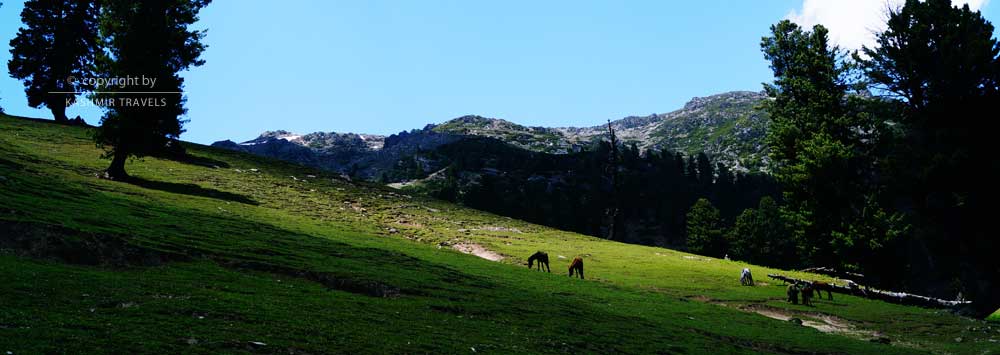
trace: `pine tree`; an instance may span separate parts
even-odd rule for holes
[[[766,196],[761,199],[757,208],[746,209],[738,215],[728,236],[729,254],[739,260],[757,264],[780,267],[797,267],[802,266],[795,254],[795,244],[786,233],[785,223],[781,218],[780,211],[775,201],[770,197]]]
[[[703,151],[697,154],[698,183],[703,187],[707,189],[713,182],[714,178],[714,171],[713,166],[710,159]]]
[[[114,88],[107,93],[95,95],[100,98],[114,100],[115,105],[108,108],[95,135],[96,143],[107,150],[105,156],[113,159],[105,177],[112,179],[126,179],[125,162],[130,157],[140,157],[160,153],[184,131],[181,116],[186,113],[185,100],[182,94],[184,81],[179,72],[205,63],[199,58],[206,47],[201,41],[206,31],[194,31],[187,28],[198,20],[198,12],[211,0],[156,0],[137,2],[126,0],[107,0],[103,3],[100,30],[107,53],[98,57],[98,72],[105,77],[155,79],[155,84],[147,85],[139,80]]]
[[[706,198],[701,198],[693,205],[687,215],[687,246],[690,251],[698,254],[717,257],[721,257],[725,252],[725,247],[724,232],[720,212]]]
[[[877,90],[897,99],[904,109],[898,123],[904,136],[888,163],[893,167],[898,193],[910,202],[906,208],[915,224],[913,243],[918,244],[917,250],[934,250],[933,255],[915,256],[911,262],[931,260],[938,275],[928,275],[942,281],[958,276],[964,289],[960,291],[974,301],[974,312],[980,316],[988,315],[1000,307],[1000,260],[994,255],[1000,244],[994,234],[995,226],[991,219],[979,217],[991,215],[1000,196],[1000,170],[995,162],[995,131],[989,128],[1000,97],[1000,44],[994,37],[994,27],[978,11],[971,11],[967,5],[957,9],[949,0],[908,0],[903,7],[890,12],[886,30],[877,36],[877,47],[863,49],[867,58],[856,56]]]
[[[697,163],[693,155],[689,155],[686,161],[685,166],[685,174],[690,182],[693,184],[698,181],[698,168]]]
[[[871,178],[875,167],[870,147],[877,144],[878,132],[887,127],[878,120],[885,119],[860,110],[864,105],[857,102],[867,102],[855,91],[858,87],[851,74],[854,66],[844,60],[846,53],[828,44],[828,31],[818,24],[809,32],[786,20],[772,26],[772,35],[762,40],[761,47],[773,70],[775,81],[764,88],[772,99],[764,104],[771,122],[766,140],[770,148],[772,171],[784,189],[784,212],[807,262],[823,265],[851,266],[851,248],[869,249],[878,245],[863,243],[862,239],[880,237],[855,234],[854,224],[862,222],[861,214],[865,211],[866,201],[873,200],[877,191]]]
[[[93,76],[94,55],[99,49],[97,27],[98,15],[98,2],[94,0],[27,0],[20,16],[24,25],[10,42],[12,56],[8,63],[8,69],[11,77],[23,81],[28,104],[32,108],[46,107],[52,112],[54,120],[61,123],[67,123],[66,108],[76,102],[76,92],[87,88],[82,81]]]

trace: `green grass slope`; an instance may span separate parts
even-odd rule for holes
[[[770,269],[751,266],[760,285],[739,287],[738,274],[745,264],[700,257],[664,249],[622,244],[545,228],[375,186],[353,184],[307,168],[199,145],[186,145],[194,158],[178,161],[149,158],[130,162],[126,168],[138,179],[128,184],[95,178],[106,165],[84,129],[4,116],[0,117],[0,352],[8,354],[61,353],[368,353],[763,353],[913,354],[924,353],[987,354],[998,349],[996,325],[954,316],[942,311],[899,306],[838,295],[834,301],[817,301],[814,308],[783,303],[784,287],[765,278]],[[541,248],[552,257],[553,274],[534,272],[521,265],[526,256]],[[499,263],[454,251],[455,243],[475,243],[506,257]],[[570,257],[584,255],[588,280],[570,279],[564,273]],[[832,333],[763,316],[800,318]],[[872,337],[889,337],[891,345],[869,342]]]

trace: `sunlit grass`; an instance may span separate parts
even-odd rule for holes
[[[271,352],[468,352],[525,353],[577,351],[589,352],[668,353],[912,353],[924,351],[979,354],[994,348],[1000,333],[981,331],[985,323],[955,316],[943,311],[893,305],[841,295],[810,308],[784,303],[784,286],[765,277],[774,272],[806,278],[815,276],[702,257],[660,248],[622,244],[546,228],[368,184],[354,184],[312,169],[198,145],[186,145],[195,160],[183,162],[152,158],[129,162],[127,169],[139,182],[123,183],[95,178],[107,163],[90,140],[87,129],[1,117],[0,130],[0,220],[56,225],[102,238],[119,238],[136,247],[183,257],[158,266],[101,267],[65,264],[59,261],[22,257],[23,251],[7,249],[0,257],[0,351],[23,353],[260,351]],[[767,307],[804,318],[832,314],[868,335],[834,335],[740,310],[747,305]],[[400,289],[399,297],[383,298],[331,289],[309,279],[308,273],[388,285]],[[451,243],[477,243],[506,257],[500,264],[453,251]],[[531,271],[521,264],[536,249],[549,252],[553,274]],[[587,281],[565,277],[566,265],[576,255],[585,257]],[[759,286],[739,287],[739,270],[750,266]],[[873,334],[890,338],[891,347],[866,341]]]

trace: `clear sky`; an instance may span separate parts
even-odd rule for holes
[[[201,143],[230,138],[241,142],[267,130],[283,129],[301,133],[325,131],[389,134],[469,114],[506,119],[520,124],[546,126],[589,126],[626,116],[670,112],[691,98],[732,90],[757,90],[772,76],[758,48],[770,25],[787,17],[806,24],[821,22],[835,29],[836,39],[848,47],[863,43],[886,0],[636,1],[463,1],[217,0],[204,9],[197,28],[208,28],[206,64],[186,72],[189,122],[182,139]],[[0,105],[10,114],[50,118],[49,111],[27,108],[21,83],[4,75],[0,77]],[[0,40],[9,41],[20,26],[21,1],[6,0],[0,8]],[[982,10],[987,19],[996,22],[999,6],[982,0],[963,0]],[[94,108],[70,108],[69,117],[79,116],[96,125],[102,112]],[[8,51],[0,51],[2,64],[10,58]]]

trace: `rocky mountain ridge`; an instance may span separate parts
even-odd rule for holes
[[[590,148],[607,137],[607,126],[550,128],[525,126],[502,119],[469,115],[388,136],[352,133],[318,132],[301,135],[286,131],[267,131],[254,139],[240,143],[229,140],[216,142],[213,146],[253,153],[367,178],[377,178],[394,169],[415,169],[427,172],[433,171],[436,165],[421,160],[421,153],[468,136],[493,138],[525,150],[553,154],[567,154]],[[767,125],[766,114],[758,107],[767,97],[761,92],[735,91],[704,97],[695,97],[678,110],[667,113],[627,117],[609,122],[623,144],[634,145],[641,149],[664,149],[689,154],[705,153],[738,171],[761,170],[766,162],[766,148],[763,143]]]

